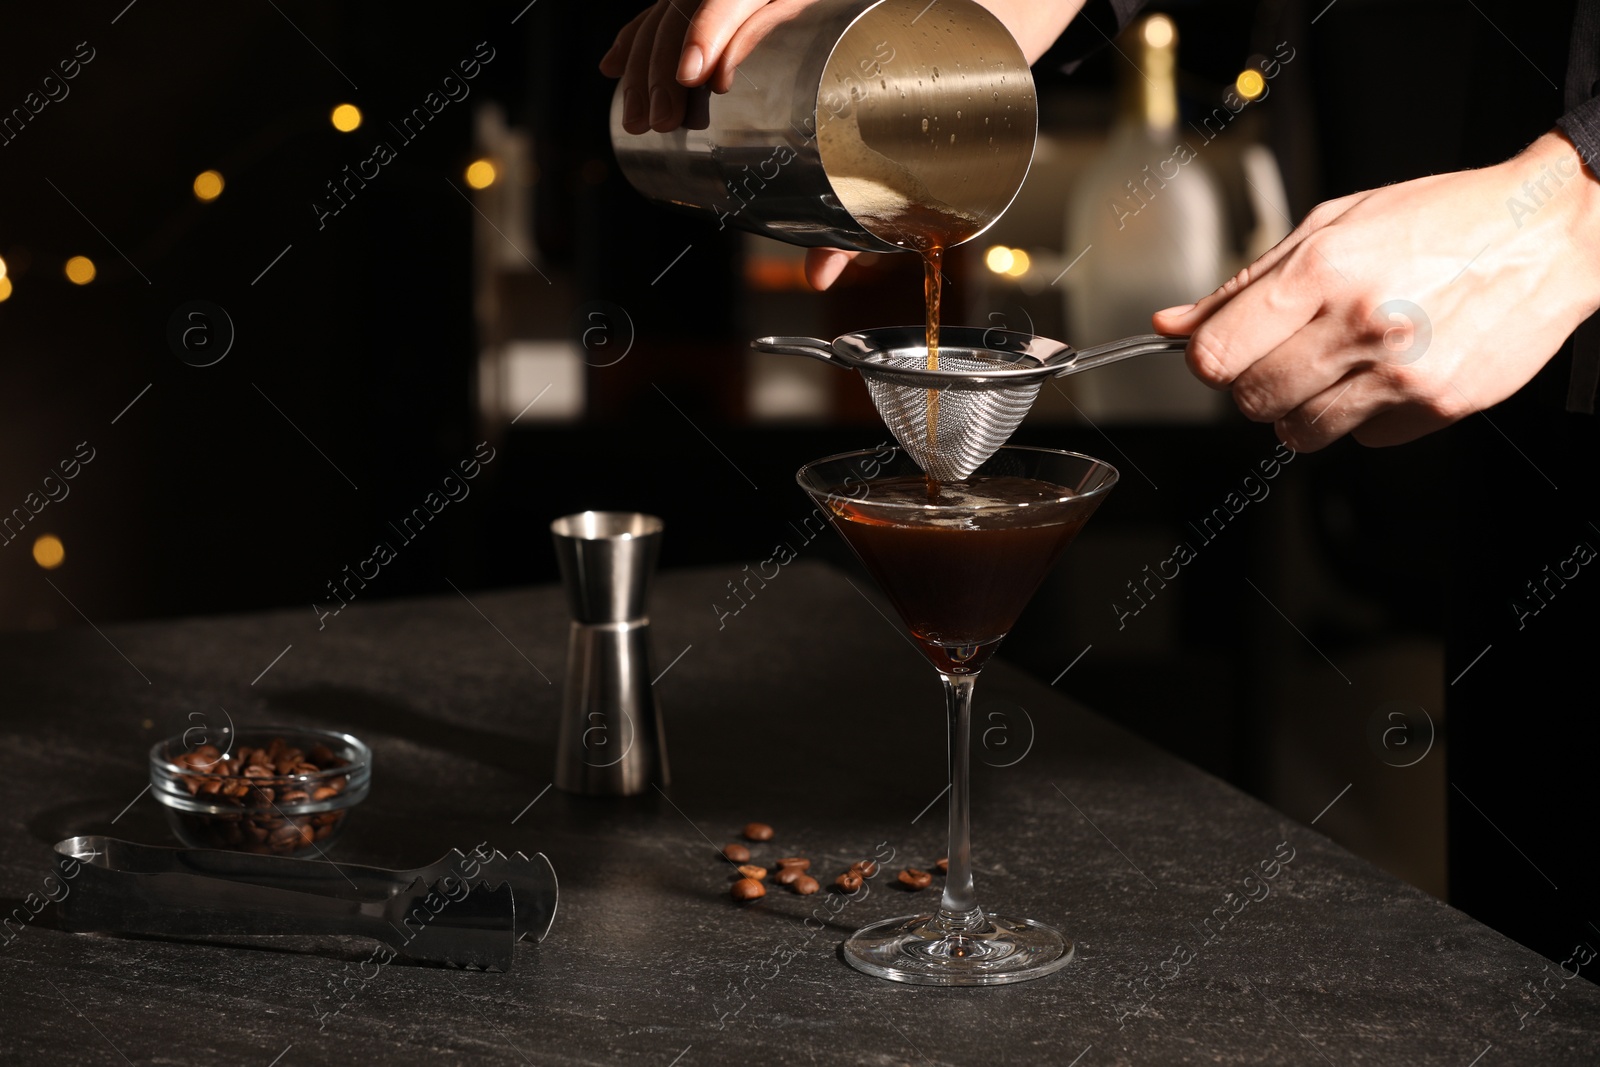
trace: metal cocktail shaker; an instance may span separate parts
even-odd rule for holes
[[[562,715],[559,732],[554,783],[565,791],[591,795],[633,795],[644,791],[653,780],[664,787],[669,781],[662,720],[653,693],[649,651],[648,594],[659,552],[662,521],[654,516],[635,513],[587,511],[554,520],[551,529],[572,615]]]
[[[987,9],[969,0],[821,0],[774,27],[741,64],[728,94],[691,90],[686,125],[669,133],[628,134],[621,126],[623,104],[619,85],[611,110],[611,137],[620,168],[633,186],[650,199],[715,215],[717,221],[795,244],[890,252],[908,246],[897,218],[935,216],[941,229],[955,243],[975,237],[1001,216],[1019,190],[1032,160],[1037,130],[1037,101],[1027,60],[1009,31]]]

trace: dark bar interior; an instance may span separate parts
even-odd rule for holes
[[[1320,290],[1273,370],[1348,353],[1353,392],[1314,402],[1335,423],[1383,388],[1438,387],[1298,451],[1175,354],[1156,354],[1046,381],[1010,444],[1087,453],[1117,468],[1118,484],[1022,611],[970,706],[977,897],[1026,908],[1072,937],[1075,911],[1129,892],[1127,939],[1111,906],[1060,973],[1009,991],[895,989],[834,945],[902,900],[890,860],[880,900],[850,908],[754,994],[742,970],[803,927],[744,921],[791,894],[732,905],[714,852],[746,817],[810,827],[825,901],[845,856],[902,831],[929,837],[912,869],[945,856],[945,799],[909,823],[947,771],[932,676],[904,650],[923,640],[794,479],[807,460],[895,443],[857,374],[750,348],[762,335],[824,338],[925,321],[919,256],[863,253],[823,292],[807,284],[806,249],[749,231],[777,195],[732,219],[643,196],[619,164],[606,52],[639,3],[110,2],[13,11],[0,49],[0,729],[24,772],[8,791],[0,892],[14,973],[0,1043],[22,1062],[119,1062],[105,1046],[196,1063],[246,1047],[299,1060],[446,1050],[476,1062],[625,1063],[730,1062],[788,1047],[833,1062],[1062,1062],[1285,1062],[1452,1062],[1592,1063],[1600,1047],[1600,995],[1587,962],[1600,942],[1592,681],[1597,609],[1594,384],[1600,280],[1597,175],[1581,134],[1600,132],[1600,4],[1490,0],[1091,0],[1032,68],[1039,135],[1026,181],[994,224],[944,253],[943,322],[1093,345],[1151,331],[1152,312],[1198,300],[1294,236],[1317,205],[1378,190],[1309,243]],[[151,746],[219,707],[232,728],[278,723],[354,734],[371,747],[372,798],[324,859],[404,870],[481,842],[548,855],[564,899],[544,943],[516,947],[521,987],[399,963],[335,1021],[296,1002],[281,1033],[255,1019],[212,1046],[179,1035],[181,1001],[208,984],[314,982],[368,951],[218,935],[199,943],[85,938],[29,903],[60,839],[96,834],[172,847],[158,795],[136,799]],[[579,624],[649,627],[647,664],[616,685],[662,708],[663,750],[633,799],[583,797],[552,770],[577,683]],[[573,622],[550,529],[553,520],[589,510],[660,518],[656,612]],[[1129,1031],[1130,974],[1159,960],[1280,839],[1301,849],[1271,904],[1296,909],[1207,978],[1174,977]],[[1513,184],[1495,169],[1555,130],[1584,163]],[[128,993],[93,977],[149,955],[162,1005],[141,1022]],[[709,99],[713,117],[738,97],[822,116],[804,84],[751,85]],[[681,938],[614,916],[681,906]],[[398,997],[462,997],[460,1007],[403,1021]],[[1349,930],[1369,925],[1384,954],[1364,979]],[[1038,738],[1026,795],[999,767]],[[452,798],[432,812],[409,805],[400,783]],[[1205,1012],[1246,1017],[1232,1037],[1208,1029]],[[536,822],[508,817],[553,782]],[[730,1010],[722,988],[743,979],[750,1007]],[[1263,308],[1310,300],[1285,281]],[[684,1010],[641,991],[681,984]],[[827,1022],[858,1013],[857,1045]],[[1340,1007],[1318,1007],[1319,964]],[[617,1008],[606,981],[648,1007]],[[631,884],[626,867],[672,869]]]

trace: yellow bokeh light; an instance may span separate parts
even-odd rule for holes
[[[214,200],[221,195],[225,185],[222,175],[217,170],[205,170],[194,179],[193,186],[194,195],[200,200],[206,202]]]
[[[466,170],[465,177],[468,184],[475,189],[484,189],[493,184],[497,176],[496,168],[491,161],[484,159],[479,159],[470,164]]]
[[[55,569],[61,565],[65,557],[64,545],[58,537],[52,534],[43,534],[36,539],[32,548],[32,554],[35,561],[41,568],[48,570]]]
[[[1025,250],[1018,248],[1010,249],[1013,260],[1011,264],[1004,272],[1009,277],[1017,278],[1026,274],[1031,266],[1031,258]]]
[[[1175,27],[1173,22],[1167,17],[1163,15],[1156,15],[1149,18],[1144,25],[1144,39],[1148,45],[1158,48],[1163,48],[1172,44],[1175,37]]]
[[[7,274],[7,266],[3,258],[0,258],[0,279],[4,279]]]
[[[994,273],[1005,273],[1011,269],[1015,261],[1015,256],[1012,250],[1008,247],[996,245],[989,248],[985,255],[985,266]]]
[[[1247,69],[1238,75],[1235,82],[1236,91],[1247,100],[1254,100],[1261,96],[1265,88],[1265,81],[1261,73],[1253,69]]]
[[[334,127],[341,132],[352,132],[360,126],[362,121],[362,114],[358,107],[351,104],[340,104],[331,111],[331,121]]]
[[[86,285],[96,277],[96,267],[92,260],[85,256],[77,255],[67,259],[64,269],[67,278],[75,284],[80,285]]]
[[[6,277],[0,277],[0,303],[9,299],[13,290],[12,282]]]

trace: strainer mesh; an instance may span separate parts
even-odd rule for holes
[[[1042,383],[1038,382],[992,388],[932,390],[877,378],[869,369],[861,368],[871,397],[887,428],[924,473],[939,481],[958,481],[968,477],[1006,443],[1030,409]],[[993,371],[996,360],[940,353],[940,371]],[[883,354],[872,361],[883,368],[926,369],[926,356],[918,351],[904,354]],[[929,395],[937,391],[936,439],[928,440]]]

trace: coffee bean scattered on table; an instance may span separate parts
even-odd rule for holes
[[[751,878],[743,878],[733,883],[731,891],[734,900],[744,902],[758,899],[765,896],[766,891],[761,882]]]
[[[721,851],[723,857],[736,864],[748,863],[751,858],[751,854],[748,848],[738,843],[728,843]]]
[[[819,884],[815,878],[805,874],[799,874],[792,884],[793,891],[801,895],[810,895],[816,893],[819,889]]]
[[[853,870],[849,870],[837,876],[833,885],[845,892],[853,892],[860,889],[863,884],[863,876]]]
[[[936,861],[935,866],[941,874],[948,874],[949,862],[948,857],[944,857]]]
[[[764,881],[768,873],[766,869],[759,866],[746,864],[738,866],[738,871],[743,877],[760,881]]]
[[[932,875],[925,871],[913,868],[907,868],[898,873],[898,879],[900,883],[914,890],[920,890],[930,885],[932,881]]]
[[[770,825],[758,822],[750,822],[744,827],[743,834],[748,840],[756,842],[765,842],[773,839],[775,831]]]
[[[864,879],[868,879],[874,877],[878,870],[878,866],[874,861],[868,860],[863,861],[859,861],[851,865],[850,871],[858,875]]]
[[[809,869],[811,862],[808,858],[795,856],[796,857],[789,857],[781,858],[776,861],[776,866],[780,869],[788,868],[792,867],[800,871],[805,871]]]

